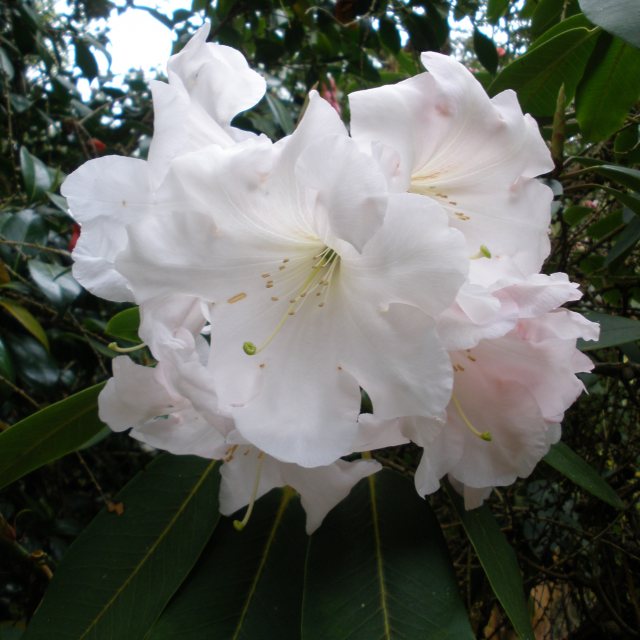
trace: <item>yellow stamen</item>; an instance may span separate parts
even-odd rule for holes
[[[492,442],[492,437],[490,432],[486,431],[482,432],[476,429],[467,417],[455,395],[452,395],[452,401],[457,411],[464,423],[471,432],[478,437],[484,441],[488,442]]]
[[[242,520],[234,520],[233,523],[234,528],[238,531],[242,531],[248,523],[252,513],[256,499],[257,494],[259,487],[264,456],[263,452],[258,453],[258,463],[252,492],[247,510]]]

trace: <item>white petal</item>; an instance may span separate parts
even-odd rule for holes
[[[212,118],[221,124],[229,124],[237,114],[252,107],[263,97],[266,86],[265,80],[250,68],[240,52],[228,46],[205,42],[209,32],[209,25],[205,24],[190,40],[180,53],[171,57],[168,63],[169,83],[180,81],[189,94],[191,100],[200,104]]]

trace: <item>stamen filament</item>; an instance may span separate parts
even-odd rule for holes
[[[463,410],[460,404],[455,395],[452,395],[452,401],[458,413],[463,421],[465,425],[474,435],[487,442],[491,442],[492,438],[491,433],[487,431],[481,432],[475,428],[466,415]]]
[[[242,531],[248,523],[254,507],[259,486],[264,458],[264,453],[260,452],[258,455],[258,463],[252,492],[247,510],[242,520],[234,520],[233,523],[234,528],[238,531]]]
[[[304,303],[309,293],[313,292],[318,287],[325,287],[325,292],[338,262],[338,253],[326,246],[321,252],[313,257],[315,261],[311,268],[311,272],[305,279],[294,295],[289,299],[289,306],[277,324],[273,331],[259,347],[250,341],[243,342],[243,351],[248,355],[252,356],[258,354],[268,346],[283,327],[287,319],[294,316]],[[323,277],[318,278],[324,269],[327,269]],[[318,304],[319,308],[325,305],[323,301]]]
[[[119,353],[131,353],[137,351],[146,347],[147,345],[144,343],[135,346],[129,347],[120,347],[115,341],[108,344],[108,348]]]

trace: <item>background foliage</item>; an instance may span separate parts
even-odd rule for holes
[[[165,14],[146,9],[175,33],[177,51],[205,18],[212,22],[212,39],[238,48],[269,79],[268,97],[236,123],[278,139],[293,130],[309,89],[316,87],[348,117],[348,92],[398,80],[420,72],[419,51],[449,52],[466,62],[490,93],[515,88],[524,108],[537,118],[555,156],[555,170],[546,178],[554,191],[553,250],[545,270],[567,272],[586,294],[572,307],[603,323],[600,343],[583,345],[597,366],[584,380],[589,392],[570,410],[563,425],[565,441],[615,489],[621,503],[568,452],[557,448],[529,479],[494,493],[489,508],[466,514],[443,491],[429,501],[435,514],[399,487],[399,511],[418,512],[401,541],[383,523],[401,513],[376,512],[389,569],[412,573],[395,551],[421,534],[448,546],[458,585],[476,638],[512,638],[512,624],[525,636],[521,610],[506,597],[521,580],[497,561],[508,556],[500,530],[515,550],[537,638],[628,638],[640,636],[639,460],[640,296],[640,110],[640,8],[635,0],[429,0],[381,0],[295,1],[193,0],[192,9]],[[328,620],[308,605],[309,592],[330,610],[338,596],[317,577],[333,548],[351,549],[349,539],[331,540],[333,521],[346,523],[401,479],[388,475],[360,487],[310,542],[301,533],[299,504],[286,490],[265,499],[254,516],[254,530],[238,539],[225,519],[216,527],[215,475],[203,461],[159,458],[117,498],[113,497],[154,456],[122,435],[109,434],[95,416],[95,388],[54,410],[20,423],[34,411],[104,380],[110,373],[107,322],[119,309],[84,292],[70,274],[70,252],[78,232],[57,190],[64,176],[87,159],[110,153],[145,157],[154,120],[146,81],[138,71],[130,72],[123,87],[98,67],[110,36],[100,20],[115,9],[111,0],[72,0],[68,14],[56,12],[47,0],[6,0],[0,9],[0,488],[0,638],[20,638],[64,556],[57,588],[51,591],[25,637],[82,637],[55,634],[55,611],[71,601],[59,584],[79,585],[74,567],[95,553],[101,536],[114,540],[107,562],[118,555],[118,528],[146,527],[134,513],[165,483],[173,493],[152,518],[161,532],[143,530],[159,553],[123,570],[149,589],[148,563],[175,557],[174,582],[165,585],[164,596],[139,607],[139,635],[110,635],[101,624],[124,624],[117,608],[94,616],[84,637],[141,637],[153,625],[152,638],[176,637],[173,630],[199,629],[196,614],[217,617],[205,604],[225,595],[237,616],[219,637],[254,637],[268,615],[247,596],[267,578],[286,589],[277,566],[292,567],[287,592],[295,603],[297,579],[308,604],[293,604],[295,624],[272,637],[334,638],[351,624],[336,613]],[[377,610],[381,582],[370,594],[374,615],[360,637],[410,637],[415,608]],[[379,455],[386,466],[410,477],[417,451],[406,447]],[[189,508],[204,513],[186,550],[162,546],[190,531]],[[402,580],[386,586],[400,601],[430,590],[418,583],[408,596]],[[225,566],[218,549],[224,543],[245,565]],[[227,587],[239,570],[248,589],[230,593]],[[108,330],[127,339],[131,317]],[[303,559],[318,569],[305,584]],[[201,559],[176,596],[171,598],[204,549]],[[171,520],[176,504],[184,506],[184,519]],[[460,625],[453,638],[467,635],[464,614]],[[203,577],[219,572],[223,581],[210,584]],[[567,476],[604,498],[604,502],[569,480]],[[99,582],[100,562],[96,561],[93,583]],[[70,543],[84,530],[84,534],[67,554]]]

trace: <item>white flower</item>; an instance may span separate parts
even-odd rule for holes
[[[437,203],[413,194],[386,194],[386,180],[375,161],[358,150],[333,109],[314,92],[302,122],[292,136],[267,149],[240,144],[228,150],[216,145],[174,159],[169,180],[175,187],[174,209],[170,214],[148,216],[128,226],[129,244],[115,264],[129,281],[139,301],[180,292],[211,303],[211,357],[208,365],[221,407],[232,415],[237,429],[247,441],[276,458],[306,466],[326,465],[353,451],[357,440],[361,387],[369,393],[379,419],[408,415],[440,416],[449,399],[452,375],[448,358],[438,339],[433,318],[452,302],[464,278],[468,263],[461,234],[449,228],[446,215]]]
[[[181,52],[169,60],[169,83],[152,82],[154,109],[154,134],[147,161],[116,156],[107,156],[86,162],[65,180],[60,192],[67,198],[71,215],[82,225],[82,232],[74,250],[73,276],[95,295],[115,301],[135,301],[127,280],[114,267],[115,258],[127,245],[126,225],[146,215],[156,215],[171,206],[166,197],[172,193],[161,188],[171,161],[178,155],[215,143],[228,148],[238,140],[251,140],[258,145],[270,144],[266,138],[253,136],[230,126],[234,116],[254,105],[264,94],[265,80],[249,68],[243,56],[233,48],[205,42],[210,27],[206,24],[194,36]]]
[[[404,426],[403,433],[425,448],[415,478],[417,490],[422,496],[438,489],[440,479],[447,473],[454,487],[464,495],[467,509],[479,506],[494,486],[504,486],[530,474],[537,463],[560,437],[560,425],[564,412],[584,389],[575,373],[592,370],[591,360],[576,349],[576,338],[597,339],[598,326],[575,313],[554,307],[566,300],[578,297],[573,286],[560,273],[554,277],[537,276],[519,286],[512,284],[498,292],[509,312],[519,315],[512,330],[500,337],[491,337],[491,323],[479,328],[467,316],[467,325],[474,336],[486,335],[469,348],[460,347],[451,352],[455,381],[445,427],[434,436],[434,423],[420,419]],[[464,332],[458,326],[458,332],[450,335],[459,341]],[[499,317],[494,323],[501,325]]]
[[[393,174],[391,182],[394,188],[422,194],[438,201],[448,212],[451,224],[466,236],[468,257],[483,253],[498,259],[511,258],[526,276],[538,271],[549,250],[548,231],[552,191],[532,178],[553,168],[550,155],[534,120],[521,112],[515,93],[508,90],[490,99],[472,74],[452,58],[434,53],[423,53],[422,62],[429,71],[397,84],[350,94],[351,131],[354,138],[371,150]]]
[[[100,417],[116,431],[132,428],[131,435],[148,445],[182,455],[190,454],[221,460],[220,512],[228,516],[245,506],[249,507],[239,529],[248,521],[254,501],[275,487],[290,486],[298,492],[307,515],[307,532],[312,534],[332,508],[345,497],[359,480],[379,470],[380,464],[370,460],[347,462],[339,460],[330,465],[309,469],[274,459],[245,442],[233,428],[231,421],[224,416],[200,413],[192,401],[203,392],[197,375],[188,375],[170,355],[180,351],[186,363],[197,361],[196,353],[188,354],[188,341],[175,336],[165,350],[160,348],[166,357],[154,368],[144,367],[133,363],[127,356],[114,359],[114,377],[110,380],[100,396]]]

